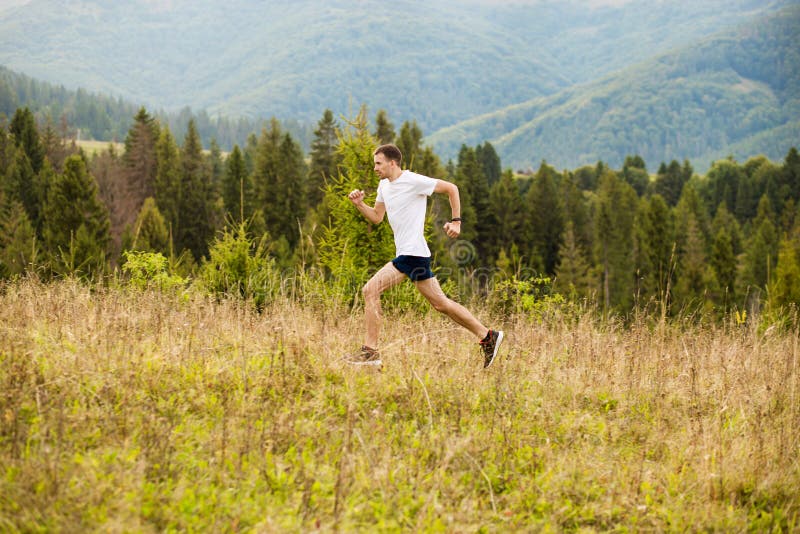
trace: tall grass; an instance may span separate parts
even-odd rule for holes
[[[733,324],[718,326],[640,321],[624,326],[582,314],[547,318],[481,316],[507,330],[499,361],[485,372],[471,336],[435,313],[389,313],[384,322],[382,372],[349,367],[340,358],[362,343],[361,314],[318,303],[304,306],[284,299],[258,312],[245,302],[88,287],[75,283],[22,281],[4,286],[0,294],[0,531],[117,532],[179,530],[228,531],[388,530],[432,531],[629,530],[800,530],[800,355],[798,333]]]

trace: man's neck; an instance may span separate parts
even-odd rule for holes
[[[392,182],[396,180],[403,172],[403,170],[398,167],[388,178],[390,182]]]

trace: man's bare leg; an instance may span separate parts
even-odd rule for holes
[[[381,305],[380,298],[382,293],[393,286],[399,284],[407,277],[402,273],[389,262],[376,273],[365,285],[362,290],[365,303],[365,314],[366,332],[365,345],[376,350],[379,337],[381,322]]]
[[[462,305],[448,298],[443,292],[437,279],[435,277],[422,281],[415,282],[416,287],[437,311],[445,314],[458,324],[466,328],[479,338],[479,340],[484,338],[487,334],[489,330]]]

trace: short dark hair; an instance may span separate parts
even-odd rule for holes
[[[388,160],[393,160],[399,165],[397,166],[401,165],[402,159],[402,153],[396,145],[392,144],[384,144],[376,148],[373,155],[383,154]]]

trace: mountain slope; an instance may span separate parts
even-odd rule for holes
[[[716,155],[735,149],[734,156],[746,157],[766,148],[768,157],[781,158],[790,146],[798,144],[800,140],[791,136],[800,122],[800,7],[794,6],[735,29],[591,83],[475,118],[438,131],[427,139],[442,155],[452,156],[463,142],[471,146],[488,139],[494,145],[505,164],[520,167],[535,166],[542,158],[559,167],[574,167],[602,160],[618,167],[628,154],[639,154],[652,165],[675,158],[708,161]]]
[[[587,6],[587,1],[473,0],[396,1],[389,5],[378,0],[272,0],[265,2],[254,0],[133,0],[121,3],[92,0],[31,0],[25,4],[0,11],[0,64],[43,80],[117,95],[158,108],[173,110],[187,105],[230,116],[277,117],[316,121],[326,107],[347,115],[349,108],[365,103],[373,110],[384,107],[396,122],[415,119],[426,132],[467,118],[558,91],[579,82],[586,81],[741,20],[754,12],[774,9],[790,0],[672,0],[668,2],[629,0],[618,5]]]

